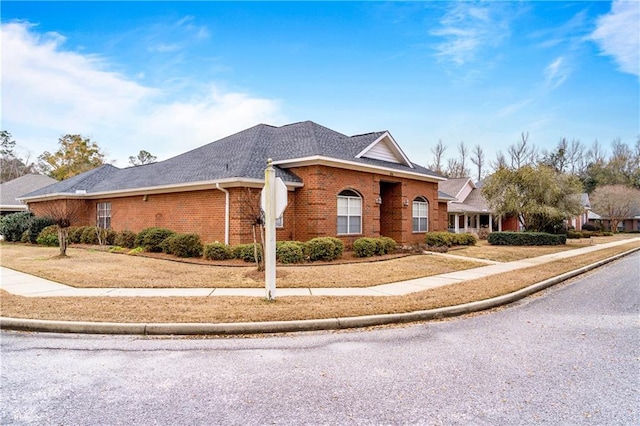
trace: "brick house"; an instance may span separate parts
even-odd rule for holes
[[[51,203],[61,203],[80,212],[73,225],[96,225],[120,231],[129,230],[136,232],[148,227],[164,227],[180,233],[198,233],[204,242],[218,241],[233,244],[253,242],[252,224],[259,201],[259,193],[264,184],[264,171],[268,158],[273,159],[277,177],[281,177],[288,189],[288,206],[277,224],[277,239],[306,241],[318,236],[338,236],[348,245],[361,236],[388,236],[402,244],[421,243],[425,231],[447,230],[447,203],[438,196],[438,183],[445,178],[410,161],[388,131],[347,136],[312,122],[307,121],[277,127],[261,124],[161,162],[120,169],[110,165],[105,165],[20,197],[35,214],[44,214]]]

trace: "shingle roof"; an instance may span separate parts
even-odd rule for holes
[[[9,206],[19,206],[23,205],[17,198],[28,193],[58,182],[54,179],[47,176],[36,174],[28,174],[12,180],[0,184],[0,206],[6,208]]]
[[[439,182],[438,185],[439,190],[443,192],[452,196],[457,197],[460,192],[465,185],[469,180],[471,178],[465,177],[463,178],[452,178],[445,181]]]
[[[104,166],[71,178],[49,188],[28,194],[29,197],[58,193],[67,193],[82,190],[93,193],[176,185],[236,178],[263,179],[267,159],[272,158],[275,162],[317,156],[349,161],[371,166],[379,166],[439,178],[440,176],[421,166],[413,164],[414,168],[405,165],[364,158],[354,157],[386,132],[376,132],[350,137],[322,126],[310,121],[306,121],[277,127],[264,124],[260,124],[164,161],[146,165],[119,169],[110,165]],[[300,178],[281,166],[276,168],[276,175],[289,183],[301,183]]]

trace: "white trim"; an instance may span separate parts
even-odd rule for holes
[[[437,181],[443,181],[448,180],[443,177],[431,176],[416,172],[404,171],[396,169],[385,167],[366,164],[346,160],[338,159],[316,155],[317,156],[311,156],[285,160],[274,161],[273,164],[283,168],[302,167],[312,165],[322,165],[351,170],[371,172],[381,174],[397,177],[405,177],[413,179],[432,182]]]
[[[217,189],[225,193],[225,244],[229,246],[230,214],[230,194],[228,190],[224,188],[220,187],[219,183],[216,183],[216,189]]]
[[[355,159],[356,158],[366,157],[366,154],[377,145],[381,143],[385,139],[391,143],[388,146],[397,159],[399,164],[403,164],[409,167],[414,168],[412,164],[408,158],[394,139],[389,132],[386,132],[369,145],[366,148],[356,155]]]
[[[262,188],[264,185],[264,180],[247,178],[230,178],[218,180],[206,181],[167,185],[99,192],[82,194],[78,193],[59,193],[45,194],[37,196],[18,198],[27,202],[61,199],[87,199],[108,198],[127,197],[131,196],[168,193],[183,191],[193,191],[211,189],[217,189],[217,186],[222,185],[226,188],[250,186],[248,187]],[[303,183],[288,182],[286,184],[289,190],[295,188],[304,187]]]

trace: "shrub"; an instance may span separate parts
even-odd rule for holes
[[[369,238],[365,237],[363,238],[359,238],[354,241],[353,246],[354,254],[358,257],[370,257],[377,254],[380,254],[382,243],[381,241],[375,238]]]
[[[570,239],[576,239],[585,238],[585,236],[583,232],[572,230],[568,230],[567,233],[567,238]]]
[[[198,234],[173,234],[164,239],[164,240],[161,244],[164,252],[180,257],[186,258],[189,257],[198,257],[202,256],[203,249],[203,245]]]
[[[38,236],[43,229],[56,223],[52,218],[35,216],[30,219],[28,229],[28,241],[25,242],[37,243]]]
[[[144,252],[144,248],[140,247],[136,247],[127,252],[128,255],[136,255],[141,253]]]
[[[276,259],[284,264],[301,263],[305,261],[304,244],[300,242],[294,241],[285,241],[281,242],[276,242]]]
[[[527,246],[538,245],[561,245],[566,243],[567,234],[552,234],[536,232],[494,232],[489,235],[488,244],[497,245]]]
[[[140,232],[144,234],[142,241],[142,246],[145,251],[152,252],[163,252],[161,245],[165,239],[175,234],[175,232],[165,228],[151,228]],[[137,244],[137,240],[136,238],[136,246]]]
[[[241,244],[234,246],[232,250],[234,258],[240,259],[246,262],[254,262],[262,260],[262,249],[260,244],[249,243],[251,244]],[[257,246],[257,255],[258,259],[255,258],[254,246]]]
[[[135,247],[136,235],[133,231],[125,230],[120,232],[116,235],[114,240],[114,244],[120,247],[124,247],[130,249]]]
[[[25,230],[22,234],[20,240],[21,243],[28,243],[30,242],[29,237],[29,230]]]
[[[29,224],[34,215],[30,212],[20,212],[7,215],[0,218],[0,234],[4,236],[5,241],[14,242],[20,241],[23,233],[29,229]]]
[[[142,247],[144,244],[144,239],[149,232],[156,228],[145,228],[137,234],[134,244],[137,247]]]
[[[397,245],[396,241],[389,237],[387,237],[383,236],[379,238],[382,243],[384,249],[384,253],[382,254],[387,254],[392,253],[396,251]]]
[[[454,234],[453,240],[453,244],[456,245],[460,245],[471,246],[476,244],[477,240],[476,236],[470,233],[464,233],[462,234]]]
[[[83,228],[80,238],[80,243],[85,244],[95,245],[99,244],[98,236],[97,232],[97,228],[92,226],[87,226]]]
[[[598,231],[599,229],[597,226],[591,223],[586,223],[582,225],[581,230],[586,231]]]
[[[453,236],[458,234],[446,232],[427,232],[424,237],[425,245],[433,247],[449,247],[453,245]]]
[[[68,228],[68,237],[67,239],[69,244],[77,244],[81,243],[81,237],[83,232],[86,227],[79,227],[73,226]]]
[[[318,237],[305,242],[305,253],[311,261],[321,260],[330,261],[341,257],[344,249],[344,245],[341,240],[333,237]]]
[[[36,239],[36,243],[40,245],[51,246],[59,246],[58,233],[58,225],[51,225],[42,229]]]
[[[227,260],[233,258],[233,254],[231,249],[228,245],[218,242],[213,242],[205,245],[204,250],[204,258],[211,260]]]

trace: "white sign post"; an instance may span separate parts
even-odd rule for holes
[[[272,160],[268,159],[265,171],[265,185],[261,194],[261,207],[265,214],[265,245],[264,249],[266,298],[269,300],[275,300],[276,281],[276,219],[282,215],[287,205],[287,189],[282,179],[275,177],[275,170],[272,164]]]

